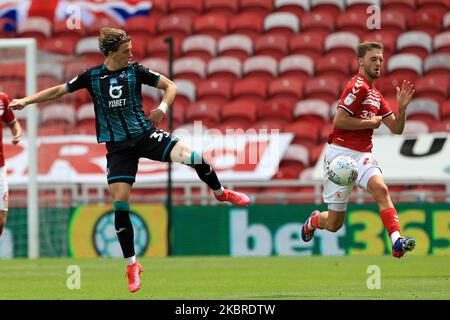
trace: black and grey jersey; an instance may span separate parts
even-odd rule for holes
[[[93,67],[80,74],[65,84],[67,92],[72,92],[84,88],[88,90],[92,98],[94,104],[96,119],[96,124],[97,142],[103,142],[122,141],[139,136],[153,129],[143,110],[142,105],[141,87],[143,84],[155,87],[157,86],[160,78],[159,74],[154,72],[137,62],[129,63],[126,68],[114,71],[108,70],[104,64]]]

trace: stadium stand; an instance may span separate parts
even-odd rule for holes
[[[305,179],[316,162],[331,130],[333,117],[341,89],[357,70],[355,50],[360,41],[373,40],[382,42],[385,48],[383,76],[376,84],[394,110],[396,110],[395,87],[401,85],[401,79],[415,81],[416,95],[408,110],[406,133],[450,132],[450,21],[449,2],[445,0],[380,0],[376,1],[324,0],[208,0],[201,1],[154,0],[150,16],[129,18],[123,27],[132,35],[134,57],[156,72],[168,75],[167,36],[174,36],[174,78],[178,87],[178,95],[174,104],[175,127],[181,127],[197,120],[205,121],[205,126],[217,128],[223,132],[227,129],[274,128],[293,133],[294,139],[280,166],[276,179]],[[41,53],[57,55],[60,59],[51,66],[40,63],[38,71],[38,88],[67,81],[86,68],[104,61],[98,50],[97,31],[105,24],[115,26],[116,22],[99,19],[90,25],[72,29],[67,28],[62,21],[50,21],[42,16],[25,19],[18,27],[16,33],[11,32],[13,20],[0,19],[0,36],[5,37],[35,37]],[[95,130],[89,96],[80,92],[73,100],[57,106],[65,112],[54,112],[56,106],[43,105],[40,134],[60,134],[67,131],[92,134]],[[1,64],[1,88],[14,97],[22,96],[25,73],[23,65],[12,63]],[[381,28],[367,29],[367,7],[372,4],[380,6]],[[145,90],[143,94],[144,108],[148,111],[158,103],[160,96],[158,92]],[[58,122],[57,130],[49,129],[45,124],[50,121]]]

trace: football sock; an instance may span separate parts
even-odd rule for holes
[[[223,185],[221,188],[217,190],[213,190],[213,191],[217,196],[221,196],[222,195],[224,190]]]
[[[392,242],[393,245],[400,236],[400,230],[398,216],[397,212],[395,208],[387,208],[389,209],[382,210],[381,213],[381,218],[384,225],[387,230]]]
[[[220,192],[222,192],[222,187],[215,172],[205,158],[195,151],[193,151],[191,155],[190,161],[189,165],[195,169],[200,179],[204,182],[213,190]]]
[[[136,257],[134,254],[132,257],[126,258],[126,264],[129,265],[133,265],[136,261]]]
[[[125,202],[119,201],[114,202],[115,218],[115,228],[123,254],[124,258],[129,258],[135,256],[134,245],[134,232],[132,224],[130,219],[129,212],[129,204]]]

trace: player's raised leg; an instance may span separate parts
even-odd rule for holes
[[[134,232],[130,217],[129,202],[132,187],[131,184],[124,182],[109,183],[109,189],[114,201],[115,221],[115,228],[123,254],[127,264],[127,270],[126,275],[128,278],[128,288],[130,292],[135,293],[141,286],[141,282],[139,277],[142,272],[142,266],[136,261],[136,257],[134,247]]]
[[[391,199],[388,189],[381,175],[373,175],[368,182],[367,190],[372,196],[378,204],[381,215],[382,222],[387,230],[392,243],[392,255],[398,258],[402,257],[405,253],[414,249],[416,242],[414,238],[405,237],[401,237],[398,214]]]
[[[328,208],[330,210],[321,212],[315,209],[304,224],[302,228],[302,239],[306,242],[310,241],[314,237],[315,229],[323,229],[332,232],[336,232],[343,226],[345,219],[345,211],[335,211]]]
[[[191,148],[188,144],[182,141],[178,141],[171,151],[170,156],[171,161],[188,165],[195,169],[200,179],[208,185],[213,192],[216,199],[220,201],[227,201],[237,206],[247,206],[249,203],[249,197],[243,193],[237,192],[223,188],[219,180],[215,171],[205,158],[199,153]]]

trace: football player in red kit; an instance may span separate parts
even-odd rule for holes
[[[408,81],[403,81],[401,88],[397,87],[397,94],[398,114],[394,114],[382,95],[373,84],[374,80],[380,77],[383,60],[383,44],[376,42],[364,42],[358,45],[357,53],[359,68],[358,74],[352,78],[345,88],[340,98],[334,120],[334,129],[328,139],[327,151],[324,160],[324,170],[327,171],[327,167],[335,157],[346,155],[352,157],[358,165],[358,177],[355,183],[361,188],[369,192],[377,203],[380,211],[382,221],[389,234],[392,244],[392,255],[398,258],[402,257],[406,252],[414,249],[416,242],[414,238],[405,238],[401,236],[397,211],[390,197],[388,189],[383,179],[381,170],[372,152],[372,140],[373,130],[378,128],[383,122],[393,134],[402,134],[405,125],[406,115],[406,108],[412,98],[415,91],[412,83]],[[316,229],[324,229],[335,233],[343,225],[349,197],[353,189],[353,185],[345,186],[340,186],[325,177],[324,181],[323,196],[324,201],[328,206],[328,211],[321,212],[314,210],[303,226],[302,231],[302,239],[309,242],[313,237]]]
[[[3,149],[2,136],[2,131],[0,127],[0,237],[3,232],[6,223],[8,208],[8,187],[7,180],[4,157]],[[13,113],[8,107],[10,100],[8,96],[4,92],[0,92],[0,117],[1,121],[7,125],[10,129],[12,133],[13,137],[12,144],[18,144],[20,140],[21,134],[21,127],[19,123]]]

